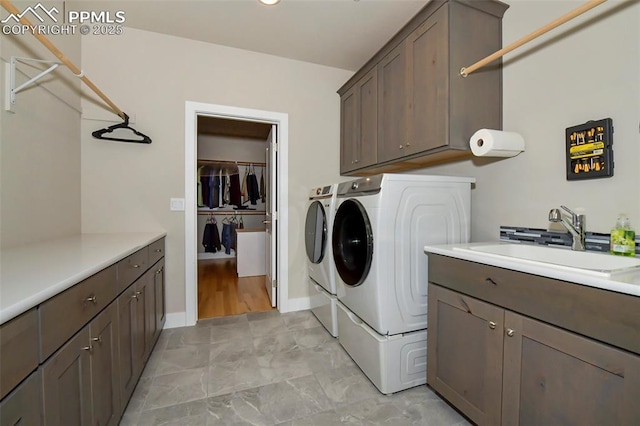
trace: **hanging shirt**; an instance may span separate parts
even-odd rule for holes
[[[205,206],[203,196],[203,189],[201,179],[202,171],[204,167],[205,166],[200,166],[197,171],[197,203],[198,207],[203,207]]]
[[[247,189],[247,178],[249,170],[247,166],[242,181],[241,189],[242,201],[243,204],[248,202],[249,199]]]
[[[260,190],[262,204],[266,202],[266,190],[265,186],[264,173],[261,173],[260,184]]]
[[[242,205],[240,185],[240,179],[239,174],[232,174],[230,177],[230,205],[240,206]]]

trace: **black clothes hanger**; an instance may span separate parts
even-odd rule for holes
[[[129,126],[129,116],[124,112],[124,122],[119,124],[113,125],[103,129],[97,130],[92,132],[92,136],[98,139],[117,141],[123,142],[144,143],[149,144],[153,141],[146,135],[134,129]],[[134,134],[141,137],[143,139],[128,139],[105,136],[104,135],[112,132],[117,129],[127,129],[131,130]]]

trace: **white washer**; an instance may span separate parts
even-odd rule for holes
[[[309,275],[309,290],[311,302],[311,310],[323,325],[334,337],[338,337],[337,314],[337,303],[334,265],[331,250],[331,242],[333,218],[335,208],[337,184],[312,189],[310,193],[305,226],[305,242],[307,258],[307,267]]]
[[[339,302],[338,318],[340,343],[383,394],[391,393],[426,383],[427,259],[423,252],[424,245],[468,242],[470,235],[470,188],[473,178],[395,174],[383,174],[340,184],[338,188],[332,242]]]

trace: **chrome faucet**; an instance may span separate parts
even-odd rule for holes
[[[582,214],[579,215],[574,212],[565,206],[561,206],[561,208],[568,212],[571,216],[571,222],[569,222],[567,218],[562,215],[559,209],[551,209],[549,213],[549,221],[556,223],[561,223],[573,237],[572,246],[572,250],[579,251],[585,251],[586,225],[586,216]]]

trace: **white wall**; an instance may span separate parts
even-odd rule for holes
[[[184,197],[184,118],[185,100],[286,113],[289,117],[289,223],[284,226],[289,226],[289,298],[297,298],[307,295],[304,241],[304,224],[306,199],[310,186],[339,180],[339,98],[335,91],[351,76],[352,72],[128,28],[122,36],[86,36],[82,38],[83,68],[121,108],[136,115],[135,128],[153,137],[151,146],[92,140],[89,132],[105,124],[89,120],[82,121],[82,228],[84,232],[160,229],[167,230],[167,312],[185,311],[184,278],[184,213],[169,211],[169,197]],[[83,106],[93,106],[84,101]]]
[[[5,249],[15,246],[78,233],[80,228],[80,81],[64,66],[17,94],[13,112],[4,111],[5,94],[8,89],[4,84],[5,66],[13,56],[55,61],[56,57],[43,47],[31,34],[0,35],[0,97],[3,107],[0,113],[0,248]],[[80,65],[80,35],[72,35],[49,36],[50,40],[75,64]],[[49,66],[35,63],[18,65],[16,76],[17,86]],[[17,2],[16,7],[21,10],[34,3]],[[61,11],[61,2],[48,2],[47,6],[57,5]],[[4,18],[6,14],[3,9],[0,18]]]
[[[447,174],[476,176],[477,182],[472,194],[472,241],[495,240],[499,238],[499,225],[506,225],[548,228],[548,210],[565,204],[571,208],[583,208],[587,216],[587,230],[599,232],[609,232],[619,212],[627,212],[636,230],[640,231],[640,141],[639,130],[640,108],[640,3],[636,1],[610,1],[532,43],[506,56],[504,64],[504,129],[522,134],[526,141],[526,151],[514,158],[490,161],[477,159],[422,170],[420,173]],[[610,178],[580,181],[566,181],[564,132],[567,127],[611,116],[615,128],[614,141],[615,175]],[[505,46],[584,3],[580,1],[532,1],[512,0],[503,20],[503,42]]]

